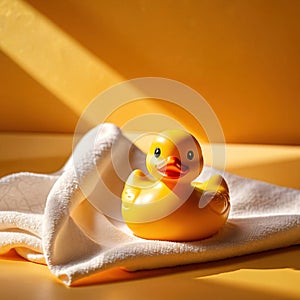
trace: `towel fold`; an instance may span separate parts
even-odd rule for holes
[[[139,168],[145,171],[145,155],[123,135],[119,129],[112,124],[101,124],[85,135],[62,170],[52,175],[25,173],[13,174],[0,179],[0,255],[14,248],[18,254],[30,261],[47,264],[51,272],[68,285],[88,276],[113,267],[121,267],[131,271],[211,261],[298,244],[300,240],[300,191],[244,178],[228,173],[223,174],[229,186],[232,206],[228,222],[219,233],[205,240],[189,242],[174,242],[146,240],[134,236],[122,221],[120,197],[124,182],[132,169]],[[198,180],[203,181],[220,171],[205,166]]]

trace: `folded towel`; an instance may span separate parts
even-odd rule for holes
[[[172,242],[141,239],[133,235],[122,220],[120,195],[123,188],[123,183],[134,167],[145,170],[145,155],[125,137],[117,127],[111,124],[101,124],[85,135],[62,170],[52,175],[25,173],[14,174],[0,179],[0,255],[14,248],[18,254],[30,261],[47,264],[52,273],[69,286],[78,280],[101,271],[116,267],[122,267],[129,271],[164,267],[217,260],[296,244],[300,243],[300,191],[244,178],[227,173],[223,174],[229,186],[232,206],[228,222],[219,233],[205,240],[189,242]],[[203,181],[220,171],[205,166],[199,180]]]

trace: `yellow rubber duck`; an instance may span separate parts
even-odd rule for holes
[[[150,148],[146,158],[146,164],[149,174],[145,174],[140,170],[134,170],[127,179],[122,195],[122,215],[125,222],[135,235],[147,239],[178,241],[191,241],[206,238],[216,233],[225,223],[228,217],[230,207],[228,186],[222,176],[216,175],[203,183],[192,181],[201,173],[203,166],[203,158],[201,148],[197,140],[190,134],[182,130],[168,130],[157,135]]]

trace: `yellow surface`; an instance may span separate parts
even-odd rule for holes
[[[172,78],[187,84],[202,94],[214,109],[222,124],[227,142],[244,143],[300,144],[299,118],[300,78],[300,21],[300,2],[296,0],[236,1],[219,0],[213,1],[151,1],[133,0],[126,4],[122,1],[72,0],[59,1],[17,0],[0,0],[0,64],[1,68],[0,111],[0,130],[12,131],[71,132],[84,107],[102,90],[121,80],[144,76],[156,76]],[[177,120],[188,123],[184,116],[177,115]],[[158,105],[148,111],[165,110]]]
[[[104,272],[81,282],[81,286],[67,288],[50,273],[47,267],[22,260],[12,252],[5,256],[0,258],[0,291],[1,299],[22,299],[27,300],[42,299],[91,299],[186,299],[258,299],[270,300],[279,299],[300,299],[300,293],[299,285],[300,279],[300,245],[288,248],[277,250],[216,262],[156,270],[130,273],[117,269]],[[300,189],[299,165],[300,159],[300,147],[240,145],[227,145],[227,151],[228,157],[226,170],[233,170],[241,175],[246,175],[250,172],[253,178],[262,179],[288,186],[293,186]],[[69,155],[72,142],[71,136],[65,135],[7,135],[0,135],[0,143],[5,147],[0,149],[0,158],[1,174],[20,169],[40,171],[53,171],[62,165],[67,155]],[[208,153],[204,145],[204,157]],[[267,168],[269,172],[261,172]],[[288,164],[282,166],[283,161]],[[34,160],[36,154],[38,159]]]

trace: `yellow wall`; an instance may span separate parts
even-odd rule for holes
[[[84,108],[99,92],[117,82],[127,79],[145,76],[158,76],[179,80],[201,93],[214,109],[220,120],[228,142],[300,144],[300,124],[299,120],[300,96],[300,0],[259,0],[177,1],[165,0],[144,1],[140,0],[118,1],[77,0],[51,1],[29,0],[25,2],[14,0],[0,0],[0,48],[1,84],[0,99],[2,107],[0,111],[0,131],[39,131],[70,132],[74,129],[77,119]]]

